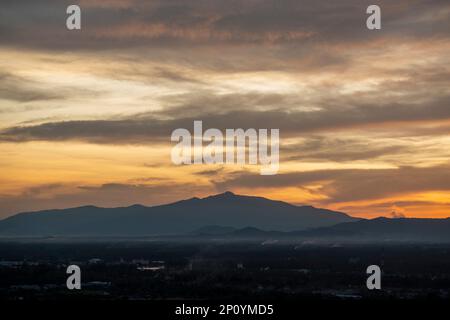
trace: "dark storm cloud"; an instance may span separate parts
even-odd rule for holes
[[[324,203],[331,203],[375,199],[379,199],[384,197],[417,192],[440,191],[450,191],[450,164],[425,168],[413,167],[404,167],[389,169],[354,169],[332,170],[323,170],[308,172],[295,172],[266,177],[251,173],[235,174],[222,181],[215,181],[216,189],[221,190],[229,190],[235,188],[262,188],[303,187],[312,184],[322,183],[321,193],[329,197]]]

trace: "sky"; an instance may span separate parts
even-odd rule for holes
[[[157,0],[77,0],[1,0],[0,8],[0,218],[24,211],[92,205],[114,207],[136,204],[156,205],[196,196],[201,197],[229,190],[239,194],[257,195],[301,205],[305,204],[342,211],[357,217],[450,217],[450,2],[446,0],[327,1],[279,0]],[[263,177],[255,165],[174,165],[171,161],[171,132],[179,127],[193,131],[193,120],[202,120],[204,128],[276,128],[280,130],[280,168],[277,175]],[[70,31],[66,28],[66,7],[77,3],[82,11],[82,30]],[[366,9],[372,3],[381,7],[382,30],[367,30]]]

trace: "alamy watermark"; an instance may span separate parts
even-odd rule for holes
[[[180,128],[173,131],[171,137],[171,142],[178,142],[173,148],[171,154],[172,162],[177,165],[202,164],[236,164],[241,165],[248,164],[261,166],[260,171],[260,175],[273,175],[277,173],[279,169],[279,129],[270,129],[270,137],[268,129],[261,129],[257,130],[252,128],[248,129],[226,129],[224,134],[220,129],[210,128],[203,132],[203,125],[202,121],[194,121],[194,131],[192,136],[188,129]]]
[[[80,290],[81,288],[81,270],[79,266],[75,265],[71,265],[67,267],[66,273],[70,275],[67,279],[66,284],[66,285],[69,290],[75,290],[73,289]]]
[[[381,8],[377,5],[371,5],[367,7],[366,12],[368,14],[370,14],[366,21],[366,25],[369,30],[380,30],[381,28]]]
[[[367,279],[366,284],[367,288],[370,290],[380,290],[381,288],[381,268],[377,265],[371,265],[367,267],[366,272],[366,273],[370,275]]]
[[[66,14],[69,15],[66,20],[66,26],[68,30],[81,30],[81,8],[77,5],[69,5],[66,10]]]

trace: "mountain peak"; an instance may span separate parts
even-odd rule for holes
[[[218,194],[218,196],[226,197],[230,197],[235,196],[237,195],[230,191],[226,191],[221,194]]]
[[[224,199],[236,197],[237,195],[230,191],[225,191],[225,192],[214,195],[209,196],[203,199]]]

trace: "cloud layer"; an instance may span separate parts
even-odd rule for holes
[[[24,210],[81,205],[88,203],[109,206],[139,202],[150,204],[230,189],[244,193],[255,193],[296,203],[310,203],[350,212],[362,216],[448,216],[450,139],[450,3],[446,0],[424,0],[376,1],[382,9],[382,30],[370,32],[365,25],[367,7],[373,1],[253,0],[153,0],[81,0],[83,30],[71,32],[65,29],[66,7],[72,2],[51,0],[4,1],[0,5],[0,166],[0,217]],[[179,127],[193,131],[193,120],[202,120],[205,128],[277,128],[281,135],[281,174],[271,177],[260,177],[251,166],[175,167],[170,162],[170,133]]]

